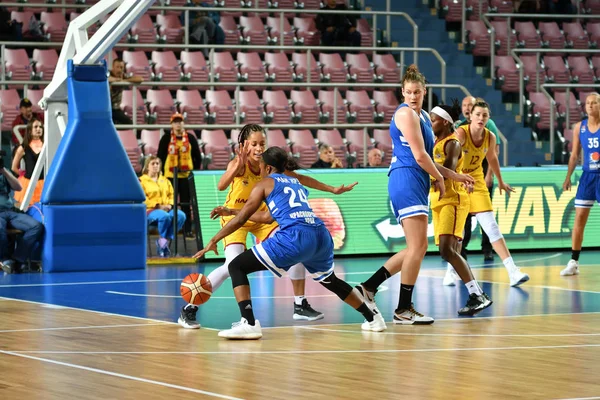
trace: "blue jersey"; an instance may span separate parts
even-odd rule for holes
[[[323,222],[315,215],[308,202],[308,192],[306,188],[300,184],[297,179],[283,174],[272,174],[268,176],[274,180],[274,186],[272,191],[267,197],[265,201],[273,217],[277,222],[282,230],[292,226],[301,227],[311,227],[322,226]]]
[[[408,142],[401,131],[397,127],[394,119],[395,113],[390,124],[390,134],[392,141],[393,151],[393,155],[389,170],[390,171],[397,168],[416,168],[421,169],[415,159]],[[431,157],[433,154],[433,149],[435,141],[430,118],[425,111],[421,111],[420,118],[420,126],[426,151]],[[405,102],[399,106],[397,110],[404,107],[409,107]]]
[[[583,151],[583,171],[586,171],[596,173],[600,173],[600,128],[595,132],[590,132],[588,125],[588,119],[581,121],[580,136],[579,135],[580,141]]]

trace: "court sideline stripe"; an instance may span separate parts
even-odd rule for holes
[[[180,281],[184,278],[170,278],[166,279],[140,280],[99,281],[75,282],[54,283],[20,284],[0,285],[0,288],[27,287],[39,287],[85,285],[117,284],[138,283],[157,282]],[[519,264],[530,262],[544,260],[557,257],[564,253],[555,253],[555,254],[543,257],[529,259],[519,260]],[[499,263],[479,264],[471,265],[471,267],[479,267],[484,266],[488,267],[493,266],[501,266],[503,265],[500,261]],[[342,275],[360,275],[373,273],[375,271],[366,271],[362,272],[346,272]],[[260,276],[260,278],[270,277],[274,278],[273,274],[265,274],[264,276]],[[437,271],[444,270],[447,268],[435,268],[423,270],[435,270]],[[249,279],[258,279],[259,277],[250,276]]]
[[[160,323],[136,324],[107,325],[95,326],[90,325],[90,326],[61,327],[43,328],[20,329],[8,330],[0,330],[0,333],[30,332],[41,331],[47,331],[70,330],[97,329],[110,328],[135,327],[156,326],[163,325],[166,323],[162,322]]]
[[[577,345],[557,345],[535,346],[484,347],[458,348],[432,348],[410,349],[385,349],[363,350],[294,350],[250,351],[172,351],[138,352],[132,351],[126,352],[104,351],[47,351],[23,350],[25,351],[14,350],[10,351],[14,355],[37,354],[51,354],[112,355],[166,355],[170,354],[175,355],[231,355],[254,354],[262,355],[271,354],[296,354],[300,355],[323,354],[342,354],[365,353],[411,353],[444,352],[479,351],[532,350],[559,349],[600,347],[600,344],[581,344]],[[9,352],[0,350],[0,353]],[[371,333],[376,336],[379,333]]]
[[[101,374],[134,381],[156,385],[189,392],[225,399],[234,400],[241,400],[241,399],[217,393],[191,388],[143,378],[108,371],[74,364],[57,361],[49,359],[31,356],[8,351],[0,350],[0,354],[4,354],[34,360],[62,366]]]

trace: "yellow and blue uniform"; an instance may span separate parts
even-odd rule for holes
[[[588,125],[588,119],[581,121],[580,133],[579,136],[581,145],[583,150],[583,155],[582,166],[583,172],[580,178],[575,199],[575,207],[582,208],[592,208],[596,200],[600,203],[600,128],[595,132],[590,131]]]
[[[260,171],[254,172],[248,163],[243,174],[244,175],[235,177],[229,187],[229,191],[224,206],[230,209],[234,209],[241,210],[247,201],[254,186],[262,179]],[[255,237],[261,241],[266,239],[278,228],[278,224],[274,222],[270,224],[264,224],[248,221],[241,228],[223,239],[224,248],[231,244],[241,244],[246,246],[248,233],[252,233]],[[232,215],[220,218],[221,226],[223,226],[234,217]],[[263,202],[258,211],[264,211],[269,210]]]
[[[486,128],[484,128],[483,140],[481,146],[476,146],[473,142],[471,137],[469,124],[461,127],[465,132],[465,142],[463,145],[463,154],[464,158],[462,172],[471,175],[475,181],[473,192],[469,195],[470,199],[470,207],[469,212],[472,214],[491,211],[493,210],[489,191],[485,183],[485,179],[482,165],[483,161],[486,157],[488,151],[490,140],[490,131]]]
[[[469,213],[470,201],[468,193],[461,183],[446,178],[445,183],[446,193],[442,199],[439,198],[439,192],[435,192],[432,186],[430,193],[430,198],[434,228],[435,244],[439,246],[439,237],[443,235],[452,235],[462,240],[465,222]],[[438,164],[443,165],[447,157],[446,150],[448,143],[454,141],[460,144],[458,138],[453,134],[445,138],[436,142],[433,151],[433,159]],[[456,172],[461,173],[465,156],[461,153],[456,166]]]

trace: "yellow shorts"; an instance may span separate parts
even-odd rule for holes
[[[241,244],[246,247],[248,233],[252,234],[262,242],[268,238],[278,227],[278,223],[274,222],[270,224],[263,224],[247,221],[241,228],[223,239],[224,247],[226,247],[231,244]],[[221,217],[220,222],[222,227],[230,220],[234,217],[230,216],[228,217]]]
[[[435,244],[439,246],[439,237],[443,235],[449,235],[457,237],[460,241],[463,237],[463,233],[466,220],[469,213],[469,208],[468,204],[461,204],[459,205],[443,205],[432,210],[434,229]]]
[[[482,212],[493,211],[491,199],[489,191],[483,180],[477,180],[475,184],[473,192],[469,195],[470,199],[470,207],[469,212],[473,214]]]

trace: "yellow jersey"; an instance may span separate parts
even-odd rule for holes
[[[257,183],[262,180],[262,176],[260,175],[260,171],[253,171],[249,164],[247,164],[242,176],[238,176],[234,178],[229,187],[229,191],[224,205],[228,208],[233,209],[242,209],[248,200],[249,197],[252,190]],[[263,201],[263,206],[259,209],[262,210],[266,206]]]
[[[470,125],[464,125],[460,127],[465,131],[465,142],[462,147],[464,156],[463,167],[462,172],[470,175],[474,178],[476,182],[484,182],[484,176],[482,164],[487,154],[490,140],[490,131],[486,128],[484,128],[483,141],[479,147],[474,144],[470,132]]]
[[[466,202],[468,199],[468,194],[462,183],[457,182],[449,179],[444,179],[446,193],[442,199],[439,199],[439,193],[434,191],[434,187],[431,188],[431,208],[433,209],[445,205],[459,205]],[[435,163],[443,165],[446,159],[446,147],[449,142],[454,141],[458,142],[460,144],[459,140],[455,134],[452,134],[436,142],[433,151],[433,158]],[[460,174],[463,169],[463,163],[465,156],[461,153],[457,162],[455,171]]]

